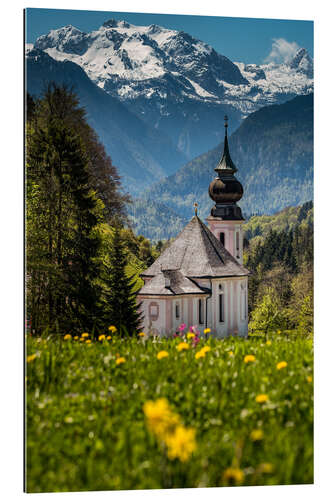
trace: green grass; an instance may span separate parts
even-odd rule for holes
[[[206,341],[202,340],[196,348],[179,353],[176,348],[179,339],[148,340],[132,339],[94,342],[89,346],[78,341],[49,338],[27,338],[27,355],[38,355],[27,364],[27,450],[26,471],[28,492],[103,490],[220,486],[229,482],[222,475],[230,467],[242,470],[244,486],[313,483],[313,386],[312,381],[313,349],[311,340],[299,338],[290,339],[276,334],[270,346],[262,339],[208,339],[211,350],[200,360],[195,359],[195,354]],[[143,411],[144,401],[166,397],[185,426],[195,428],[197,449],[188,461],[170,460],[163,444],[159,443],[147,428]],[[263,430],[263,439],[252,442],[251,433],[255,429]],[[161,349],[169,351],[169,357],[158,361],[156,355]],[[258,394],[268,394],[268,402],[260,404],[255,401]],[[255,363],[243,363],[246,354],[254,354]],[[286,368],[277,371],[276,364],[282,360],[288,363]],[[116,355],[125,357],[126,363],[116,366]]]

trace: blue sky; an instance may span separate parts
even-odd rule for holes
[[[171,29],[182,30],[204,41],[212,46],[220,53],[226,56],[233,61],[258,64],[272,60],[279,62],[288,58],[298,47],[305,47],[313,58],[313,21],[289,20],[259,19],[203,16],[135,13],[75,10],[41,9],[34,9],[28,8],[26,19],[26,38],[28,43],[33,43],[39,35],[48,33],[52,29],[56,29],[66,25],[71,24],[81,30],[87,32],[97,29],[108,19],[125,20],[131,24],[144,25],[157,24]]]

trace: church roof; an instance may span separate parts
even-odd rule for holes
[[[196,294],[204,294],[211,292],[203,287],[199,287],[195,282],[188,278],[179,270],[165,270],[160,272],[145,284],[140,290],[138,295],[173,295]]]
[[[191,278],[200,278],[242,276],[247,276],[250,272],[239,264],[236,260],[198,217],[194,216],[184,229],[147,270],[140,274],[143,277],[152,277],[161,274],[163,278],[163,271],[180,271],[184,277]],[[141,291],[145,288],[146,284]]]

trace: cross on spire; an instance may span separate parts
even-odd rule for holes
[[[197,216],[198,204],[199,203],[195,202],[194,205],[195,216]]]

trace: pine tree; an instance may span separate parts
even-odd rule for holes
[[[138,331],[140,326],[142,313],[138,311],[138,305],[136,301],[136,295],[133,291],[133,287],[132,278],[127,276],[125,270],[127,262],[124,246],[121,236],[119,227],[116,225],[110,248],[110,252],[108,258],[104,261],[103,280],[104,287],[103,300],[104,318],[107,325],[114,325],[121,334],[135,335]]]

